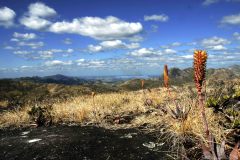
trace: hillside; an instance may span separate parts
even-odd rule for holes
[[[101,93],[115,92],[130,91],[134,91],[142,89],[140,84],[143,77],[139,78],[135,77],[105,77],[108,79],[104,81],[104,77],[88,77],[86,78],[72,77],[61,75],[51,75],[53,76],[39,77],[25,77],[13,79],[0,79],[0,102],[8,102],[6,103],[0,103],[11,107],[16,106],[21,106],[27,103],[35,102],[48,101],[62,100],[80,95],[88,95],[92,92]],[[228,68],[212,69],[207,69],[207,80],[210,82],[221,80],[230,80],[239,77],[240,73],[240,65],[236,65]],[[187,83],[193,83],[193,69],[191,68],[182,69],[176,68],[170,68],[169,70],[170,84],[180,86]],[[159,78],[152,77],[145,79],[145,83],[144,88],[157,88],[163,86],[163,76],[157,77]]]

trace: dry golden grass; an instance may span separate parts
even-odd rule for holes
[[[30,118],[27,112],[29,107],[26,107],[20,110],[15,110],[4,112],[1,114],[0,115],[1,119],[0,117],[0,128],[9,127],[14,126],[12,127],[29,126],[30,124]]]
[[[151,106],[145,106],[142,97],[142,91],[117,93],[97,94],[94,97],[94,105],[92,99],[92,95],[81,96],[53,104],[51,112],[54,123],[68,123],[72,122],[80,124],[86,122],[104,124],[103,118],[109,115],[121,115],[131,113],[141,113],[127,126],[132,127],[136,127],[146,123],[156,125],[166,124],[168,131],[174,133],[175,136],[180,136],[188,134],[192,134],[203,138],[201,117],[199,115],[199,111],[196,105],[196,100],[194,100],[190,97],[191,93],[185,88],[178,88],[171,91],[173,96],[178,97],[177,102],[183,107],[191,107],[191,110],[187,119],[183,122],[172,118],[169,114],[165,114],[155,107],[160,104],[167,109],[169,107],[174,107],[174,102],[170,101],[164,88],[158,88],[156,89],[152,89],[151,92],[146,91],[145,95],[147,99],[151,99],[153,103]],[[27,112],[31,109],[27,105],[24,109],[20,110],[9,111],[1,113],[0,123],[0,127],[27,125],[30,124],[29,116]],[[218,117],[212,113],[211,109],[207,109],[206,114],[210,129],[219,140],[222,137],[223,131],[218,124]],[[154,111],[149,114],[143,114],[150,110]],[[120,124],[116,126],[122,127]]]
[[[7,101],[0,101],[0,107],[4,108],[7,107],[9,102]]]

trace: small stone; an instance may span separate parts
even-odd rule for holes
[[[157,145],[153,142],[145,142],[147,143],[143,143],[143,146],[148,148],[151,149],[155,148],[156,146]]]

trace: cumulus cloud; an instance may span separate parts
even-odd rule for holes
[[[179,42],[173,42],[171,45],[171,46],[176,47],[181,46],[183,44]]]
[[[20,50],[12,52],[17,55],[28,55],[34,53],[32,51]]]
[[[212,4],[217,3],[220,1],[218,0],[205,0],[202,4],[202,5],[207,6]]]
[[[208,48],[209,50],[218,51],[226,50],[227,48],[222,45],[217,45],[213,46],[208,46]]]
[[[39,17],[29,16],[25,16],[21,18],[20,21],[21,24],[28,28],[36,30],[45,29],[52,23],[50,21]]]
[[[103,51],[103,47],[98,45],[94,45],[90,44],[92,45],[88,45],[88,50],[86,51],[93,52],[99,52]]]
[[[40,50],[15,50],[13,53],[16,55],[18,55],[25,58],[33,60],[37,60],[42,59],[42,60],[51,59],[56,55],[53,54],[61,53],[60,55],[65,56],[68,54],[68,55],[73,52],[74,52],[74,50],[70,48],[69,48],[65,50],[63,49],[56,49]],[[59,54],[58,56],[56,57],[59,57]]]
[[[240,2],[239,0],[204,0],[204,3],[203,1],[202,5],[207,6],[217,3],[221,1],[228,2]]]
[[[19,42],[19,39],[15,38],[11,38],[10,41],[15,42]]]
[[[226,50],[227,48],[223,45],[227,45],[231,43],[230,41],[224,38],[219,37],[215,36],[214,37],[208,38],[203,39],[200,44],[207,49],[215,51]]]
[[[39,2],[30,4],[28,8],[28,12],[23,15],[19,20],[21,24],[28,28],[36,30],[43,30],[55,33],[63,33],[78,34],[84,36],[90,37],[99,40],[107,40],[124,39],[128,38],[129,39],[137,35],[143,30],[143,25],[139,22],[127,22],[118,18],[113,16],[109,16],[105,18],[97,17],[89,17],[75,18],[71,21],[65,21],[53,22],[49,20],[50,17],[57,15],[56,11],[43,3]],[[66,45],[71,43],[70,38],[63,41]]]
[[[139,42],[144,40],[144,38],[143,37],[139,35],[134,35],[136,36],[129,37],[128,40],[132,42]]]
[[[180,43],[181,42],[173,42],[173,43],[165,45],[159,46],[162,48],[168,49],[169,48],[178,47],[184,44]]]
[[[30,4],[28,8],[28,12],[19,20],[21,24],[28,28],[38,30],[42,29],[46,29],[51,23],[47,18],[48,18],[57,14],[57,12],[53,9],[41,2],[38,2]]]
[[[16,15],[16,13],[11,9],[7,7],[1,7],[0,10],[0,26],[3,26],[7,28],[13,25],[14,23],[14,19]]]
[[[37,56],[32,57],[35,59],[49,59],[53,58],[53,54],[54,52],[50,50],[46,50],[44,51],[38,51],[38,52],[39,55]]]
[[[19,44],[17,45],[21,46],[25,46],[33,48],[31,49],[36,49],[44,46],[44,42],[39,41],[41,42],[26,42],[22,41],[17,43]]]
[[[66,62],[58,60],[51,60],[53,61],[49,61],[45,62],[45,65],[48,66],[59,66],[72,65],[72,61],[66,61]]]
[[[35,56],[34,59],[49,59],[53,58],[55,52],[56,53],[62,53],[66,54],[66,53],[68,54],[74,52],[74,50],[70,48],[66,50],[58,49],[54,49],[44,50],[38,51],[39,56]]]
[[[240,40],[240,33],[236,32],[234,32],[233,35],[235,39]]]
[[[91,60],[80,59],[76,60],[77,67],[78,66],[85,68],[101,68],[106,67],[106,62],[103,60]]]
[[[168,16],[164,14],[159,14],[161,15],[145,15],[144,17],[144,21],[156,21],[165,22],[169,20],[169,17]]]
[[[141,23],[137,22],[126,22],[122,20],[112,16],[109,16],[105,18],[95,17],[90,17],[76,18],[72,20],[72,22],[65,21],[53,23],[50,27],[49,30],[50,32],[59,33],[67,33],[78,34],[83,36],[87,36],[95,39],[102,40],[108,40],[119,39],[128,38],[135,35],[139,33],[143,30]]]
[[[5,46],[4,49],[9,50],[13,50],[16,49],[12,46]]]
[[[13,41],[19,41],[15,39],[28,40],[36,39],[37,38],[36,34],[32,33],[22,33],[14,32],[13,36],[13,38],[14,36]]]
[[[136,57],[155,57],[162,56],[166,55],[173,54],[177,53],[177,51],[169,48],[163,50],[159,50],[152,48],[140,48],[142,49],[135,50],[129,53],[129,55]]]
[[[163,52],[163,53],[168,54],[173,54],[177,53],[176,50],[170,49],[165,49]]]
[[[129,53],[129,55],[137,57],[148,57],[157,55],[161,55],[160,54],[157,50],[155,50],[152,48],[140,48],[142,49],[135,50]]]
[[[133,43],[127,44],[123,42],[120,40],[114,40],[110,41],[105,41],[101,42],[99,45],[88,45],[88,47],[87,51],[92,52],[100,52],[109,50],[120,49],[135,49],[140,47],[139,43]]]
[[[29,14],[30,16],[41,17],[48,17],[56,15],[58,13],[52,8],[51,8],[43,3],[41,2],[38,2],[30,4],[28,8],[29,10]]]
[[[235,14],[226,16],[223,17],[221,21],[221,24],[236,25],[240,25],[240,12],[239,14]]]
[[[72,40],[69,38],[65,38],[63,41],[63,43],[68,45],[72,44]]]
[[[85,62],[85,58],[84,60],[83,58],[81,59],[76,60],[77,63],[81,63]]]
[[[181,56],[182,58],[189,59],[193,59],[193,55],[185,55]]]

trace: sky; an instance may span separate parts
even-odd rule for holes
[[[206,50],[208,54],[208,59],[207,68],[214,68],[225,67],[240,63],[240,0],[122,0],[43,0],[39,1],[23,0],[0,0],[0,78],[32,76],[42,76],[58,74],[62,74],[70,76],[99,76],[122,75],[158,75],[162,74],[163,65],[166,64],[170,67],[177,67],[182,68],[191,67],[193,62],[193,52],[197,49]]]

